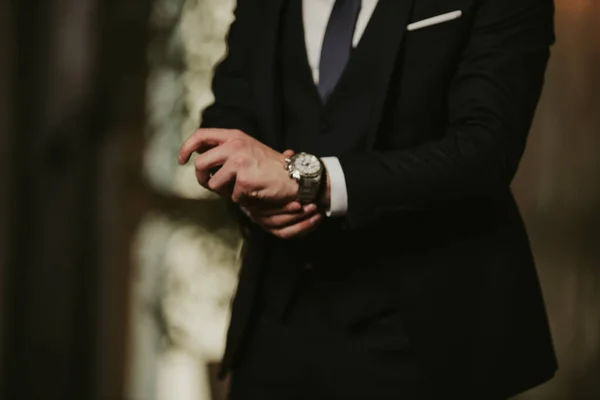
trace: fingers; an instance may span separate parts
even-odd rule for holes
[[[287,151],[283,152],[284,157],[289,158],[291,157],[296,153],[292,150],[285,150]]]
[[[293,225],[280,229],[271,230],[270,232],[274,235],[282,239],[291,239],[304,236],[309,233],[316,229],[324,218],[323,214],[319,213],[294,225]]]
[[[243,174],[238,174],[236,177],[236,181],[232,192],[231,199],[234,203],[239,204],[246,206],[250,203],[258,200],[256,197],[256,192],[250,193],[247,192],[246,180],[243,178]]]
[[[200,151],[218,146],[233,138],[247,136],[246,134],[238,130],[218,129],[198,129],[185,141],[180,150],[178,160],[180,164],[184,164],[188,162],[192,154],[197,151]]]
[[[282,214],[295,213],[299,213],[303,212],[303,208],[302,204],[296,201],[293,201],[281,207],[267,207],[263,204],[256,205],[255,207],[248,207],[252,214],[259,217],[267,217]]]
[[[231,156],[234,150],[234,146],[226,144],[211,149],[202,154],[198,155],[194,160],[196,174],[199,184],[207,188],[209,183],[211,170],[225,164]]]
[[[269,230],[286,228],[306,219],[310,218],[316,214],[318,210],[315,204],[305,206],[300,213],[290,213],[258,217],[251,213],[251,217],[256,223]]]
[[[233,185],[235,181],[237,173],[235,168],[233,168],[231,163],[225,163],[222,168],[211,177],[208,182],[207,187],[208,189],[217,193],[223,197],[228,198],[231,194]]]

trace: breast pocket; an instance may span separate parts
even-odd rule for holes
[[[455,17],[459,14],[448,13],[428,18],[416,18],[416,21],[407,25],[405,35],[405,40],[409,43],[412,41],[422,40],[431,43],[441,44],[448,41],[452,41],[454,38],[458,37],[468,29],[468,23],[469,15],[460,11],[460,17]],[[425,50],[428,51],[434,51],[435,47]],[[446,18],[444,15],[448,15]]]
[[[411,23],[406,27],[409,32],[423,29],[446,23],[457,20],[461,18],[463,14],[462,10],[458,10],[446,13],[427,18]]]
[[[456,14],[439,14],[433,17],[427,17],[420,14],[406,27],[403,58],[405,67],[418,70],[422,72],[429,69],[433,66],[441,64],[448,64],[456,61],[468,39],[471,17],[470,12],[460,11],[460,17]]]

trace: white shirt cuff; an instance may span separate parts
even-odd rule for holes
[[[328,173],[330,185],[330,192],[331,201],[329,210],[325,211],[328,217],[338,217],[347,215],[348,203],[348,196],[344,172],[337,157],[326,157],[321,159]]]

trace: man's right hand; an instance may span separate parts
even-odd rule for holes
[[[303,236],[311,232],[318,227],[324,217],[316,204],[311,204],[303,205],[296,201],[293,201],[282,207],[273,208],[253,207],[246,208],[245,211],[251,220],[268,232],[282,239],[290,239]],[[288,150],[283,153],[285,157],[291,157],[295,154],[292,150]]]

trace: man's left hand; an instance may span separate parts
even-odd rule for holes
[[[271,234],[282,239],[291,239],[305,236],[315,230],[320,224],[325,216],[315,203],[302,206],[300,203],[293,202],[281,208],[274,208],[264,209],[258,208],[246,210],[248,217],[256,224]]]
[[[232,201],[239,204],[261,204],[284,205],[295,200],[298,190],[298,183],[290,177],[288,172],[285,168],[285,155],[274,150],[248,135],[238,130],[214,129],[199,129],[183,144],[179,157],[179,164],[185,164],[194,152],[200,153],[195,159],[196,178],[201,186],[225,196],[231,196]],[[221,167],[215,174],[211,176],[211,170]]]

